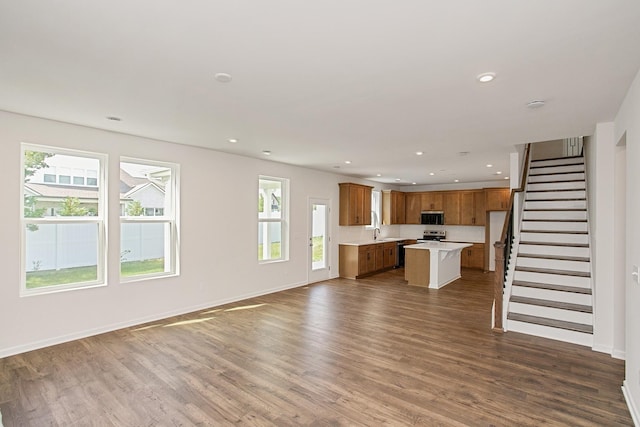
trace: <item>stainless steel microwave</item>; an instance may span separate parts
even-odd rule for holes
[[[421,224],[438,225],[444,225],[444,211],[421,211]]]

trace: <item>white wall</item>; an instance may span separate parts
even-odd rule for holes
[[[4,161],[0,174],[6,206],[0,210],[0,238],[4,243],[0,249],[3,277],[0,289],[0,357],[84,336],[245,298],[307,283],[308,198],[313,197],[329,199],[333,208],[330,219],[332,240],[330,251],[331,274],[337,276],[339,230],[338,219],[339,182],[354,180],[343,176],[202,149],[99,130],[4,112],[0,112],[0,156]],[[19,298],[20,264],[20,216],[19,201],[21,196],[20,141],[104,153],[109,156],[108,286]],[[118,282],[120,236],[118,227],[119,211],[118,181],[120,156],[181,163],[181,276],[123,284]],[[256,200],[259,174],[290,178],[290,261],[259,265],[257,261],[257,229]]]
[[[613,354],[614,323],[613,318],[614,283],[614,246],[613,242],[614,230],[614,182],[615,150],[614,123],[601,123],[596,126],[595,134],[588,140],[587,165],[587,179],[589,206],[589,220],[592,256],[592,280],[594,295],[594,350]]]
[[[614,141],[616,142],[626,138],[627,177],[626,204],[626,234],[627,238],[626,250],[627,258],[625,271],[626,329],[625,342],[626,370],[624,386],[624,391],[633,417],[637,424],[640,420],[640,355],[640,311],[638,307],[640,303],[640,285],[632,281],[631,277],[632,265],[640,266],[640,200],[640,192],[638,188],[640,181],[640,117],[640,73],[637,74],[615,119],[615,132]]]

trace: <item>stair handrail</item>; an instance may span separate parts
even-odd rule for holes
[[[497,332],[503,332],[503,299],[505,279],[511,248],[511,243],[514,235],[513,224],[515,194],[524,191],[528,176],[531,147],[531,143],[527,143],[525,149],[525,158],[521,175],[520,186],[511,191],[507,212],[500,239],[494,243],[495,251],[494,301],[493,306],[493,320],[494,318],[493,330]]]

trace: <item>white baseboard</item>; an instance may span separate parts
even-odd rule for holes
[[[633,421],[636,427],[640,425],[640,415],[632,397],[630,389],[627,386],[627,380],[623,381],[622,391]]]
[[[59,344],[76,340],[129,327],[160,320],[197,311],[244,300],[307,285],[307,282],[299,282],[265,290],[245,294],[225,299],[206,302],[144,317],[107,325],[101,327],[90,329],[46,339],[8,348],[0,349],[0,358],[6,357]]]
[[[620,350],[613,350],[612,355],[612,357],[618,359],[622,360],[626,360],[626,351]]]
[[[614,349],[610,346],[606,346],[594,343],[592,347],[592,350],[598,352],[609,354],[612,354],[613,350]]]

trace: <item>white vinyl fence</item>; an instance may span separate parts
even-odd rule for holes
[[[97,265],[98,251],[98,224],[40,224],[36,231],[26,230],[26,271],[51,270]],[[163,258],[165,254],[165,223],[151,223],[149,224],[122,224],[121,235],[121,261],[138,261],[159,258]]]

